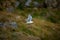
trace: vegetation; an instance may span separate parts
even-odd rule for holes
[[[43,6],[42,8],[38,7],[31,7],[33,6],[29,7],[25,7],[24,3],[28,0],[25,1],[25,0],[20,1],[22,0],[17,0],[22,3],[21,4],[20,6],[20,3],[18,7],[15,7],[14,3],[17,2],[14,0],[1,0],[0,3],[0,9],[1,9],[0,14],[0,40],[60,40],[60,9],[58,7],[54,8],[55,7],[50,8],[47,4],[48,7],[46,8]],[[26,19],[29,13],[30,14],[31,14],[33,18],[33,22],[35,23],[32,24],[26,24],[25,18]],[[6,2],[11,3],[13,3],[11,6],[15,9],[14,10],[13,12],[8,12],[6,8],[9,8],[9,3],[7,6],[5,4]],[[12,22],[16,22],[17,23],[17,27],[16,28],[9,25],[12,25],[10,23]],[[40,4],[41,0],[40,1],[40,2],[38,1],[40,0],[36,1],[38,0],[35,1],[39,2]],[[3,4],[6,6],[1,5],[2,4]],[[59,2],[57,1],[56,1],[57,3]],[[32,1],[33,2],[35,0]],[[42,2],[43,3],[44,0]],[[8,1],[9,1],[10,2],[8,2]]]

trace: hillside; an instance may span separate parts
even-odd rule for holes
[[[58,15],[60,13],[57,9],[36,9],[35,8],[31,10],[32,9],[16,10],[13,13],[10,13],[6,11],[0,11],[0,23],[4,23],[4,24],[2,24],[2,26],[0,27],[0,40],[59,40],[60,39],[60,17],[59,17],[60,15]],[[26,24],[26,21],[25,20],[30,12],[32,15],[33,16],[33,21],[34,23],[33,24]],[[9,24],[10,22],[16,22],[16,25],[15,26],[12,26]],[[58,14],[56,14],[57,12]],[[16,26],[16,25],[18,25]]]

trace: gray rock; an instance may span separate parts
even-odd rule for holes
[[[20,3],[18,2],[20,1],[16,1],[15,3],[15,7],[18,7]]]
[[[30,2],[31,4],[32,0],[27,0],[27,3],[26,1],[25,6],[30,6]]]
[[[0,27],[3,27],[4,25],[4,24],[0,22]]]
[[[11,22],[10,25],[11,27],[16,28],[17,28],[17,23],[15,22]]]
[[[35,1],[34,2],[33,1],[34,7],[38,7],[39,5],[39,3]]]

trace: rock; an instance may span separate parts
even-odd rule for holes
[[[17,28],[17,23],[15,22],[11,22],[10,25],[11,27],[16,28]]]
[[[0,27],[3,27],[4,25],[4,24],[0,22]]]
[[[18,2],[20,1],[16,1],[15,3],[15,7],[18,7],[20,3]]]
[[[32,0],[27,0],[27,3],[26,1],[25,6],[30,6],[30,2],[31,4]]]
[[[39,3],[35,1],[34,2],[33,1],[34,7],[38,7],[39,5]]]

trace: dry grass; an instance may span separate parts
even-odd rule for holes
[[[47,19],[39,18],[41,17],[36,18],[38,17],[33,17],[33,19],[34,23],[32,24],[26,24],[25,20],[27,16],[28,13],[27,10],[23,11],[14,13],[0,12],[1,14],[0,13],[0,18],[1,20],[0,21],[3,21],[4,20],[5,22],[9,23],[9,21],[16,21],[18,25],[19,26],[15,29],[13,29],[13,28],[9,26],[1,27],[0,30],[0,40],[59,40],[60,38],[59,34],[60,36],[60,31],[59,33],[60,29],[59,31],[60,27],[60,24],[56,24],[46,20]],[[25,15],[23,15],[24,13]],[[23,14],[22,15],[22,13],[23,13]],[[26,13],[27,14],[25,14],[25,13]],[[5,19],[6,19],[6,20],[5,21]],[[3,20],[2,20],[2,19],[3,19]]]

